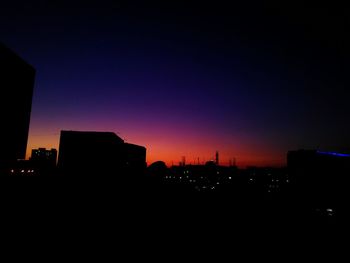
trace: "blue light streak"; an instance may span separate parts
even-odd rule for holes
[[[317,151],[318,154],[330,155],[340,157],[350,157],[350,154],[344,154],[332,152],[329,152]]]

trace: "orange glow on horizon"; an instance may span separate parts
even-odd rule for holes
[[[181,140],[169,139],[169,141],[160,139],[155,136],[152,138],[144,136],[130,136],[130,140],[126,140],[128,142],[145,146],[147,150],[146,160],[148,165],[149,165],[156,161],[164,161],[169,167],[173,165],[178,165],[182,158],[182,156],[185,156],[187,164],[198,164],[198,157],[200,164],[205,164],[207,161],[215,159],[215,153],[217,149],[219,152],[219,161],[220,165],[227,166],[230,164],[230,160],[235,159],[236,165],[241,168],[249,166],[269,166],[278,167],[286,165],[285,155],[276,153],[262,154],[257,154],[258,150],[256,149],[250,149],[240,150],[243,148],[233,147],[229,145],[219,144],[215,147],[209,144],[189,144],[191,139],[183,141]],[[51,149],[52,148],[59,150],[59,135],[52,135],[48,136],[30,136],[29,139],[27,148],[26,159],[30,158],[32,149],[43,148]],[[235,149],[234,151],[230,149]]]

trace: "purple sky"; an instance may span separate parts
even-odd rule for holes
[[[235,157],[240,165],[284,165],[287,151],[300,148],[317,148],[336,151],[350,151],[350,146],[348,117],[349,113],[345,59],[350,55],[346,49],[345,28],[348,23],[345,10],[318,7],[313,9],[295,9],[284,6],[280,7],[262,6],[254,8],[247,6],[228,6],[219,2],[214,6],[196,5],[189,2],[181,2],[162,4],[148,1],[143,3],[104,1],[76,2],[60,1],[32,1],[28,3],[23,1],[2,9],[0,17],[1,40],[36,68],[37,74],[33,103],[28,152],[34,147],[58,147],[59,131],[63,129],[114,131],[129,142],[147,146],[148,163],[158,160],[177,163],[184,154],[189,161],[211,159],[219,149],[224,164]]]

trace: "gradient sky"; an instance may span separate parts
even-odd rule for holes
[[[167,4],[153,1],[99,1],[15,1],[0,8],[0,40],[15,51],[37,69],[28,146],[28,152],[37,147],[58,148],[60,130],[80,130],[113,131],[128,142],[147,146],[147,163],[159,160],[178,163],[184,155],[188,162],[211,160],[218,149],[223,164],[228,164],[229,159],[235,157],[239,165],[285,165],[287,151],[302,148],[312,148],[346,152],[350,151],[349,99],[348,78],[344,76],[349,69],[345,62],[349,57],[347,31],[349,24],[348,9],[336,9],[329,6],[313,8],[262,4],[229,5],[216,0],[211,4],[188,1],[162,1]]]

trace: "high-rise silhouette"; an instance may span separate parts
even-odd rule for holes
[[[30,119],[32,101],[33,89],[35,77],[35,69],[4,45],[0,42],[0,69],[1,75],[0,79],[1,95],[2,102],[0,104],[1,123],[0,136],[0,170],[6,169],[18,159],[25,159]]]

